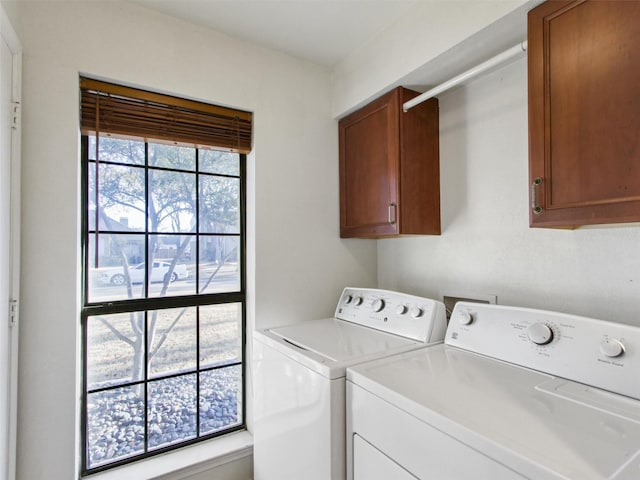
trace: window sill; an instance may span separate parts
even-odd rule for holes
[[[138,480],[168,480],[172,478],[181,478],[187,475],[193,475],[250,455],[253,450],[253,437],[248,431],[241,431],[190,446],[103,472],[89,475],[81,478],[88,480],[120,480],[124,478],[134,478]]]

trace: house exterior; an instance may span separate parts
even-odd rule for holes
[[[640,226],[571,230],[529,229],[528,225],[527,72],[524,58],[440,96],[440,151],[443,235],[439,236],[373,240],[339,239],[338,142],[337,119],[394,85],[407,82],[426,64],[441,64],[443,54],[512,12],[522,16],[534,2],[510,1],[425,2],[368,45],[331,70],[121,1],[1,1],[23,45],[22,178],[22,259],[17,478],[24,480],[74,479],[78,477],[80,430],[80,186],[78,82],[81,73],[254,112],[254,148],[248,159],[247,237],[248,291],[247,331],[331,315],[343,286],[377,287],[437,298],[448,292],[475,292],[497,295],[499,303],[551,309],[640,325]],[[251,475],[250,436],[246,435],[229,446],[203,445],[156,459],[153,467],[131,466],[130,478],[98,473],[94,479],[150,478],[185,467],[195,480],[207,478],[246,479]],[[247,395],[251,398],[251,373],[247,377]],[[250,430],[252,419],[249,404],[247,422]]]

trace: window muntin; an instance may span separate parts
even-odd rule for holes
[[[89,136],[88,143],[95,153],[88,160],[88,232],[89,268],[88,303],[172,295],[189,295],[240,291],[240,273],[241,178],[239,174],[200,172],[195,165],[205,156],[208,170],[240,171],[240,155],[233,153],[146,143],[109,138],[105,162],[102,158],[102,141]],[[138,156],[141,150],[146,151],[146,159],[140,166]],[[171,270],[169,281],[163,281]]]
[[[85,345],[84,472],[96,471],[144,456],[244,427],[243,363],[244,355],[243,217],[244,155],[205,149],[91,135],[83,137],[83,164],[85,175],[85,267],[86,281],[83,317]]]
[[[216,305],[124,313],[104,316],[96,315],[87,318],[88,353],[87,358],[87,468],[93,469],[162,448],[201,438],[243,425],[242,338],[242,308],[240,304]],[[116,338],[111,329],[117,327],[126,340]]]

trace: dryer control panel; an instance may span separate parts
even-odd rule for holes
[[[336,308],[335,317],[350,322],[423,342],[433,342],[442,340],[446,327],[446,318],[445,307],[443,303],[432,299],[410,295],[398,292],[376,289],[353,288],[347,287],[343,292]]]
[[[446,344],[522,366],[635,398],[640,400],[640,383],[637,376],[640,371],[640,327],[543,310],[463,302],[458,302],[452,313],[445,337]]]

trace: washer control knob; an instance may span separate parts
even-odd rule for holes
[[[540,345],[544,345],[550,343],[553,339],[553,332],[551,328],[546,324],[537,322],[533,324],[528,327],[527,332],[528,338],[534,343]]]
[[[383,310],[385,307],[385,301],[382,299],[377,299],[373,302],[372,307],[375,312],[379,312]]]
[[[362,297],[356,296],[353,300],[354,304],[357,306],[361,305],[363,302],[363,301]]]
[[[403,315],[408,312],[408,308],[407,306],[403,304],[399,304],[396,308],[396,314],[399,315]]]
[[[418,318],[422,316],[424,312],[423,313],[423,309],[417,306],[411,308],[411,316],[414,318]]]
[[[474,319],[473,314],[469,311],[464,311],[464,310],[459,312],[458,318],[459,322],[463,325],[468,325],[472,323]]]
[[[624,354],[625,350],[624,345],[619,340],[606,338],[602,341],[600,345],[600,350],[602,354],[608,357],[618,357]]]
[[[351,295],[346,295],[344,298],[344,303],[346,304],[350,304],[352,302],[353,298]]]

